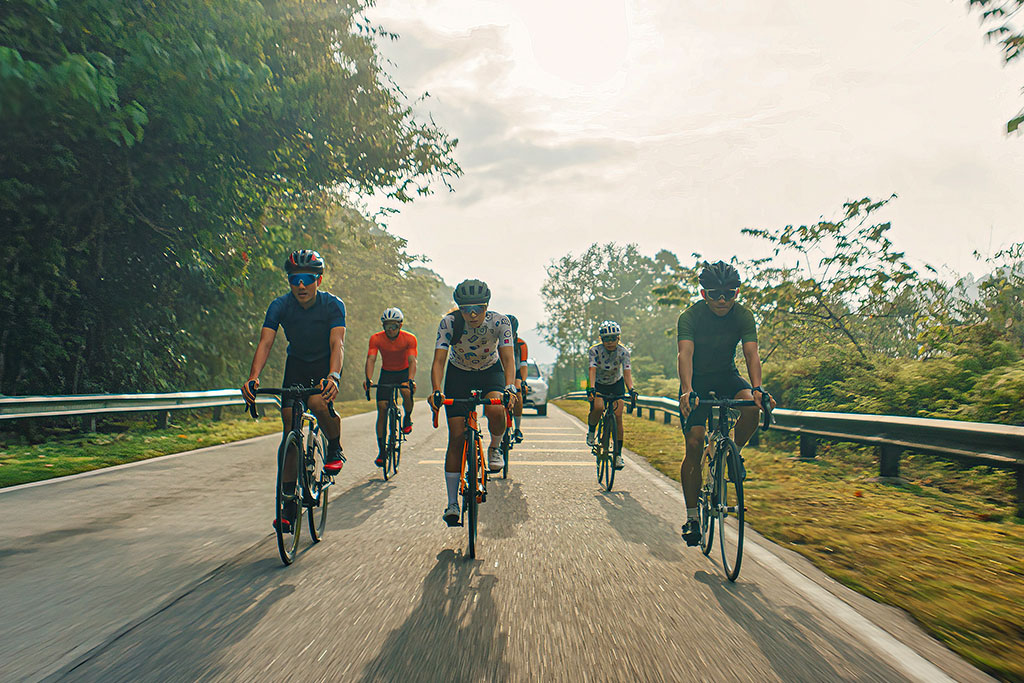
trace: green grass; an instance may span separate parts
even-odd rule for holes
[[[797,450],[796,440],[774,437],[758,448],[745,448],[747,522],[761,534],[784,547],[801,553],[826,573],[870,598],[905,609],[930,633],[978,667],[1005,680],[1024,681],[1024,524],[1014,516],[1012,474],[983,467],[965,468],[918,455],[901,460],[901,475],[910,481],[905,487],[868,482],[879,472],[871,450],[840,445],[819,448],[820,457],[808,462],[790,459]],[[683,440],[677,421],[672,427],[626,415],[624,446],[646,458],[653,466],[678,482]],[[557,406],[585,420],[586,402],[558,400]]]
[[[165,430],[154,430],[152,418],[106,420],[101,424],[99,433],[51,435],[44,443],[34,444],[19,443],[24,440],[10,434],[0,435],[0,488],[42,480],[209,446],[231,442],[280,431],[282,427],[279,412],[270,409],[267,416],[257,421],[232,412],[232,417],[212,422],[209,410],[199,411],[180,411],[171,413],[171,425]],[[347,401],[334,404],[342,417],[370,410],[375,404],[365,401]]]

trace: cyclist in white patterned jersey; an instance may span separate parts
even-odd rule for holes
[[[605,408],[604,401],[599,394],[620,396],[628,393],[635,394],[631,372],[629,349],[619,343],[621,328],[615,321],[607,320],[600,323],[599,330],[601,343],[593,345],[589,351],[589,379],[588,398],[591,402],[591,409],[588,419],[587,445],[593,447],[596,443],[595,429]],[[621,454],[623,429],[622,413],[624,405],[623,400],[617,400],[614,405],[617,424],[616,437],[614,442],[615,468],[622,469],[623,463]]]
[[[437,411],[445,398],[468,398],[473,390],[484,391],[486,398],[499,398],[504,391],[514,401],[518,395],[515,384],[516,364],[514,357],[512,326],[507,316],[488,310],[490,291],[486,284],[478,280],[466,280],[455,287],[454,298],[459,308],[443,317],[439,324],[431,375],[432,386],[431,407]],[[457,525],[460,516],[458,493],[466,417],[471,409],[467,405],[445,406],[449,435],[445,465],[447,503],[442,519],[450,526]],[[505,406],[488,404],[484,409],[491,441],[486,455],[489,471],[500,471],[505,463],[499,448],[506,426]]]

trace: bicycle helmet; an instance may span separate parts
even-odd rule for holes
[[[711,289],[731,289],[738,288],[741,282],[741,278],[739,273],[735,267],[723,261],[719,261],[712,264],[705,262],[699,276],[699,283],[702,288],[706,290]]]
[[[610,320],[604,320],[599,327],[599,336],[603,337],[609,335],[617,335],[621,334],[621,329],[618,323]]]
[[[460,306],[467,305],[477,305],[489,303],[491,293],[486,283],[476,279],[468,279],[458,284],[455,289],[453,294],[454,302]]]
[[[324,261],[320,254],[315,250],[302,249],[293,252],[285,262],[284,268],[288,274],[298,270],[308,270],[316,273],[322,275],[324,270]]]
[[[514,315],[508,315],[506,316],[509,320],[513,331],[513,336],[517,336],[518,328],[519,325],[518,320]]]
[[[404,316],[401,310],[396,307],[390,307],[383,312],[380,319],[382,324],[389,322],[393,322],[402,323],[404,320]]]

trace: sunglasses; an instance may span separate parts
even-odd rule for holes
[[[729,289],[715,289],[705,290],[707,297],[712,300],[719,299],[725,300],[727,301],[733,299],[736,295],[738,290],[734,287]]]
[[[288,275],[288,281],[291,286],[298,286],[303,285],[308,287],[315,283],[319,279],[319,275],[312,273],[296,273]]]
[[[394,331],[400,329],[400,324],[396,323],[387,323],[382,326],[385,331]]]
[[[602,342],[606,342],[617,341],[620,339],[619,335],[610,335],[606,336],[602,336],[601,338]]]
[[[469,306],[462,306],[459,308],[460,312],[470,315],[475,315],[483,313],[486,309],[486,305],[471,305]]]

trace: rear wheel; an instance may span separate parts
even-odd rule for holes
[[[502,471],[502,478],[507,479],[509,468],[510,454],[513,446],[511,434],[509,429],[506,429],[501,444],[501,448],[504,460],[504,463]]]
[[[476,555],[476,538],[478,511],[478,498],[477,494],[478,484],[477,476],[479,465],[479,454],[476,447],[476,438],[466,438],[466,488],[464,492],[464,507],[466,515],[466,524],[468,536],[468,551],[469,557],[475,559]]]
[[[615,429],[614,416],[607,415],[603,420],[603,427],[600,444],[601,446],[601,457],[604,462],[604,474],[605,472],[604,485],[607,492],[612,490],[615,475],[613,449]]]
[[[325,436],[319,431],[311,428],[309,434],[309,442],[306,461],[306,469],[308,485],[306,499],[310,536],[315,544],[322,540],[326,529],[327,511],[331,477],[324,472],[323,467],[327,445]]]
[[[702,482],[698,497],[698,520],[701,534],[700,543],[701,550],[705,556],[709,555],[713,546],[715,527],[716,496],[715,491],[716,482],[714,464],[714,457],[705,443],[705,448],[702,454],[700,472]]]
[[[724,570],[730,581],[735,581],[738,576],[742,559],[744,532],[744,503],[742,481],[728,481],[727,470],[738,474],[740,470],[740,459],[737,447],[731,440],[724,440],[719,443],[718,451],[719,455],[716,464],[720,496],[719,536]],[[727,459],[731,461],[727,469],[726,462]]]
[[[299,465],[302,460],[301,447],[301,440],[295,432],[289,432],[282,441],[278,456],[278,469],[275,501],[276,521],[275,527],[280,556],[285,565],[289,565],[294,561],[298,545],[302,522],[301,507],[302,490],[299,476]],[[286,519],[291,520],[291,533],[285,532],[280,521]]]
[[[395,456],[398,446],[398,428],[399,430],[397,410],[391,401],[388,411],[387,437],[384,472],[385,481],[395,473]]]

